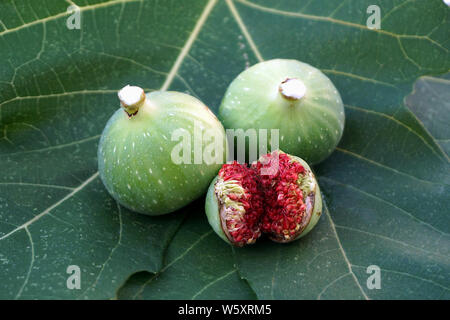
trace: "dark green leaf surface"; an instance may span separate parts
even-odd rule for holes
[[[156,274],[136,274],[127,285],[119,294],[119,298],[130,299],[215,299],[221,300],[232,299],[254,299],[255,295],[248,285],[240,277],[233,260],[231,247],[224,244],[222,239],[218,238],[204,218],[203,212],[199,212],[193,216],[189,217],[174,237],[167,251],[165,259],[165,266]]]
[[[411,95],[407,108],[403,102],[420,76],[444,73],[450,69],[449,44],[450,11],[442,1],[380,1],[382,30],[368,30],[365,25],[370,1],[206,0],[166,1],[148,0],[74,1],[81,9],[81,30],[67,30],[66,25],[68,1],[0,0],[0,127],[0,253],[0,298],[114,298],[119,288],[118,298],[156,299],[175,298],[198,299],[256,298],[275,299],[396,299],[407,298],[446,299],[450,297],[449,162],[438,143],[448,138],[445,116],[445,88],[439,96],[442,108]],[[324,215],[310,235],[292,244],[281,245],[262,240],[253,247],[233,250],[210,231],[203,213],[202,199],[172,215],[156,218],[141,216],[121,208],[109,197],[98,178],[96,159],[97,142],[106,121],[118,107],[116,91],[126,84],[137,84],[149,90],[166,89],[184,91],[201,98],[215,113],[229,82],[246,67],[259,61],[273,58],[294,58],[314,65],[330,77],[340,92],[346,107],[347,120],[343,140],[331,157],[315,168],[325,200]],[[79,265],[81,273],[81,290],[69,290],[66,286],[68,265]],[[372,264],[381,267],[381,289],[368,289],[366,268]],[[424,106],[442,116],[425,117]]]
[[[444,152],[448,155],[450,154],[450,125],[450,73],[442,77],[424,77],[418,80],[415,84],[414,91],[406,99],[406,104],[424,125],[431,135],[435,137],[436,142],[441,146]]]

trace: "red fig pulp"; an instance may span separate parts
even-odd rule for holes
[[[261,235],[260,226],[261,216],[263,212],[263,203],[262,194],[259,188],[258,181],[258,177],[254,168],[249,168],[245,165],[234,162],[231,164],[225,164],[219,172],[219,179],[216,185],[219,198],[222,203],[220,213],[223,230],[231,242],[238,246],[252,243]]]
[[[207,197],[206,210],[209,222],[217,233],[225,240],[237,246],[254,243],[261,233],[265,233],[273,240],[277,242],[290,242],[309,232],[316,223],[321,213],[321,198],[317,183],[312,172],[307,164],[300,158],[276,151],[264,156],[250,167],[246,165],[235,162],[223,166],[217,178],[212,184]],[[217,225],[220,220],[220,229]]]

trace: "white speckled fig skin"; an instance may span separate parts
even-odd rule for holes
[[[222,101],[219,111],[219,118],[227,129],[279,129],[279,148],[287,153],[301,157],[311,164],[315,164],[323,160],[332,153],[342,136],[345,119],[343,103],[337,90],[331,81],[319,70],[307,64],[296,60],[275,59],[259,63],[242,72],[229,86]],[[298,99],[289,99],[280,92],[280,84],[287,79],[299,79],[304,85],[307,91]]]
[[[98,164],[100,176],[109,193],[122,205],[136,212],[151,215],[159,215],[172,212],[186,205],[205,193],[209,184],[221,167],[221,163],[206,164],[177,164],[172,161],[171,154],[174,147],[180,143],[181,139],[171,140],[173,130],[184,128],[191,136],[191,159],[194,163],[194,120],[206,130],[212,130],[223,142],[223,163],[226,159],[227,146],[225,133],[222,125],[211,111],[199,100],[189,95],[177,92],[153,92],[147,95],[147,99],[135,115],[130,117],[122,108],[116,111],[107,123],[100,140],[98,151]],[[200,142],[203,151],[208,143],[203,140]]]
[[[219,176],[216,176],[211,183],[208,189],[205,204],[205,211],[209,223],[218,236],[231,245],[230,241],[223,230],[221,221],[220,220],[220,214],[219,201],[215,193],[215,185]]]

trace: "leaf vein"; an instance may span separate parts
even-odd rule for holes
[[[23,290],[28,283],[31,272],[34,264],[35,256],[34,245],[32,237],[27,227],[25,227],[25,230],[29,239],[30,243],[31,251],[31,258],[30,263],[27,274],[25,278],[24,282],[18,292],[15,298],[17,300],[22,294]]]
[[[76,188],[72,190],[73,191],[69,193],[61,199],[28,221],[6,234],[0,237],[0,241],[5,239],[16,232],[27,227],[49,213],[64,202],[69,199],[80,191],[91,182],[98,177],[99,173],[98,171],[95,173]]]
[[[329,180],[336,183],[346,187],[350,188],[355,191],[362,194],[380,201],[399,210],[402,213],[421,224],[422,224],[439,233],[442,235],[447,235],[449,234],[436,228],[430,224],[416,217],[411,213],[402,208],[397,206],[393,203],[383,199],[382,198],[364,191],[360,188],[358,188],[350,184],[341,182],[332,178],[325,176],[320,176],[319,179],[322,179]]]
[[[207,289],[216,283],[226,278],[232,274],[236,272],[236,270],[235,269],[223,275],[209,283],[200,290],[195,294],[192,296],[191,300],[196,300],[194,299],[198,296]]]
[[[325,203],[325,211],[330,223],[332,230],[334,234],[340,250],[342,254],[344,260],[347,265],[349,272],[360,290],[363,296],[366,300],[369,300],[369,298],[366,293],[365,293],[358,280],[352,269],[352,266],[349,260],[343,247],[337,232],[335,223],[333,221],[329,212],[328,208]]]
[[[435,182],[422,179],[409,174],[395,169],[387,166],[383,164],[370,159],[363,156],[354,152],[344,149],[340,147],[336,147],[336,150],[343,153],[353,156],[357,158],[368,162],[396,173],[425,183],[434,184],[443,184],[440,182]]]
[[[184,59],[189,52],[192,46],[199,34],[210,13],[218,0],[209,0],[203,11],[194,28],[188,38],[185,44],[179,54],[175,62],[167,76],[160,90],[163,91],[167,90],[172,82],[178,71]]]
[[[52,16],[50,16],[27,23],[23,23],[22,25],[9,29],[0,32],[0,36],[4,36],[6,34],[28,28],[38,24],[43,23],[54,20],[70,15],[71,13],[64,11]],[[94,10],[98,8],[102,8],[111,6],[116,4],[120,4],[128,2],[135,2],[140,0],[114,0],[110,1],[96,4],[79,7],[81,12],[85,11]]]
[[[343,274],[335,279],[323,288],[321,292],[318,295],[316,299],[318,300],[322,300],[321,299],[322,294],[326,292],[326,290],[336,283],[337,282],[343,278],[352,274],[350,272],[346,272],[348,273]]]
[[[415,135],[435,154],[439,157],[441,157],[440,156],[424,138],[424,137],[410,127],[398,120],[394,117],[384,113],[355,106],[351,105],[345,104],[345,107],[351,109],[357,110],[363,112],[376,115],[387,119],[394,122],[403,127]]]
[[[424,278],[405,272],[398,271],[394,270],[384,269],[386,268],[380,268],[380,270],[391,273],[402,275],[414,278],[415,279],[426,282],[431,283],[447,291],[450,291],[450,288],[440,284],[432,280]],[[366,267],[358,265],[353,264],[352,266],[354,267],[366,269]]]
[[[246,0],[236,0],[246,6],[262,11],[283,16],[302,18],[307,20],[320,21],[328,22],[350,27],[386,35],[396,38],[406,38],[419,39],[426,40],[433,44],[437,46],[446,52],[449,51],[439,43],[425,35],[406,35],[398,34],[388,31],[381,29],[368,29],[366,26],[351,22],[341,20],[329,17],[319,16],[297,12],[292,12],[284,11],[256,4]]]
[[[254,42],[244,23],[241,18],[237,10],[232,1],[233,0],[226,0],[227,6],[228,4],[229,9],[237,23],[247,41],[250,46],[256,57],[260,62],[264,61],[264,60],[258,48]]]
[[[445,259],[443,260],[448,260],[449,257],[433,252],[414,246],[402,241],[398,240],[385,236],[362,230],[356,228],[345,226],[340,225],[336,225],[336,228],[352,231],[365,234],[388,241],[393,242],[398,244],[412,249],[418,251],[420,251],[427,254],[436,256]]]
[[[121,209],[119,204],[116,200],[117,210],[118,208],[119,226],[119,235],[118,240],[115,246],[112,248],[110,253],[105,261],[102,265],[101,269],[98,274],[95,280],[78,298],[78,299],[82,297],[84,295],[90,290],[96,287],[101,276],[106,266],[112,258],[113,255],[117,248],[121,245],[123,229],[123,225]]]
[[[96,135],[91,137],[90,137],[79,140],[73,141],[69,143],[53,146],[48,147],[40,149],[29,150],[16,152],[12,153],[4,153],[0,155],[0,157],[3,156],[8,156],[22,154],[37,152],[43,152],[52,150],[59,149],[76,145],[94,140],[98,139],[101,135]]]

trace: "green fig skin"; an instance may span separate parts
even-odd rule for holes
[[[211,183],[208,189],[205,202],[205,210],[208,221],[211,226],[217,235],[222,239],[229,244],[232,244],[225,234],[222,228],[220,218],[219,207],[219,203],[217,197],[215,193],[215,185],[219,176],[216,176]]]
[[[150,215],[160,215],[172,212],[186,205],[203,195],[206,191],[210,182],[226,160],[227,148],[226,136],[223,126],[211,111],[199,100],[184,93],[156,91],[146,95],[146,101],[134,116],[129,116],[122,108],[116,111],[109,120],[103,132],[99,143],[98,154],[98,165],[100,177],[111,196],[123,206],[139,213]],[[204,135],[199,139],[194,136],[194,122],[202,128],[203,133],[207,130],[212,133],[223,146],[223,155],[218,155],[221,161],[207,164],[204,160],[196,165],[194,159],[194,146],[197,142],[203,152],[210,142]],[[172,153],[175,147],[183,143],[181,138],[172,140],[172,133],[180,128],[189,133],[191,138],[190,142],[191,158],[191,163],[175,163],[172,159]]]
[[[305,63],[295,60],[275,59],[256,64],[239,74],[229,86],[222,101],[219,111],[219,118],[226,129],[268,129],[268,150],[274,150],[278,148],[292,155],[299,156],[309,163],[314,164],[321,162],[331,154],[341,139],[344,127],[345,117],[343,103],[339,93],[329,78],[319,70]],[[297,79],[301,81],[306,89],[305,95],[297,99],[288,98],[281,93],[279,85],[287,79]],[[270,147],[270,129],[279,129],[279,145]]]

